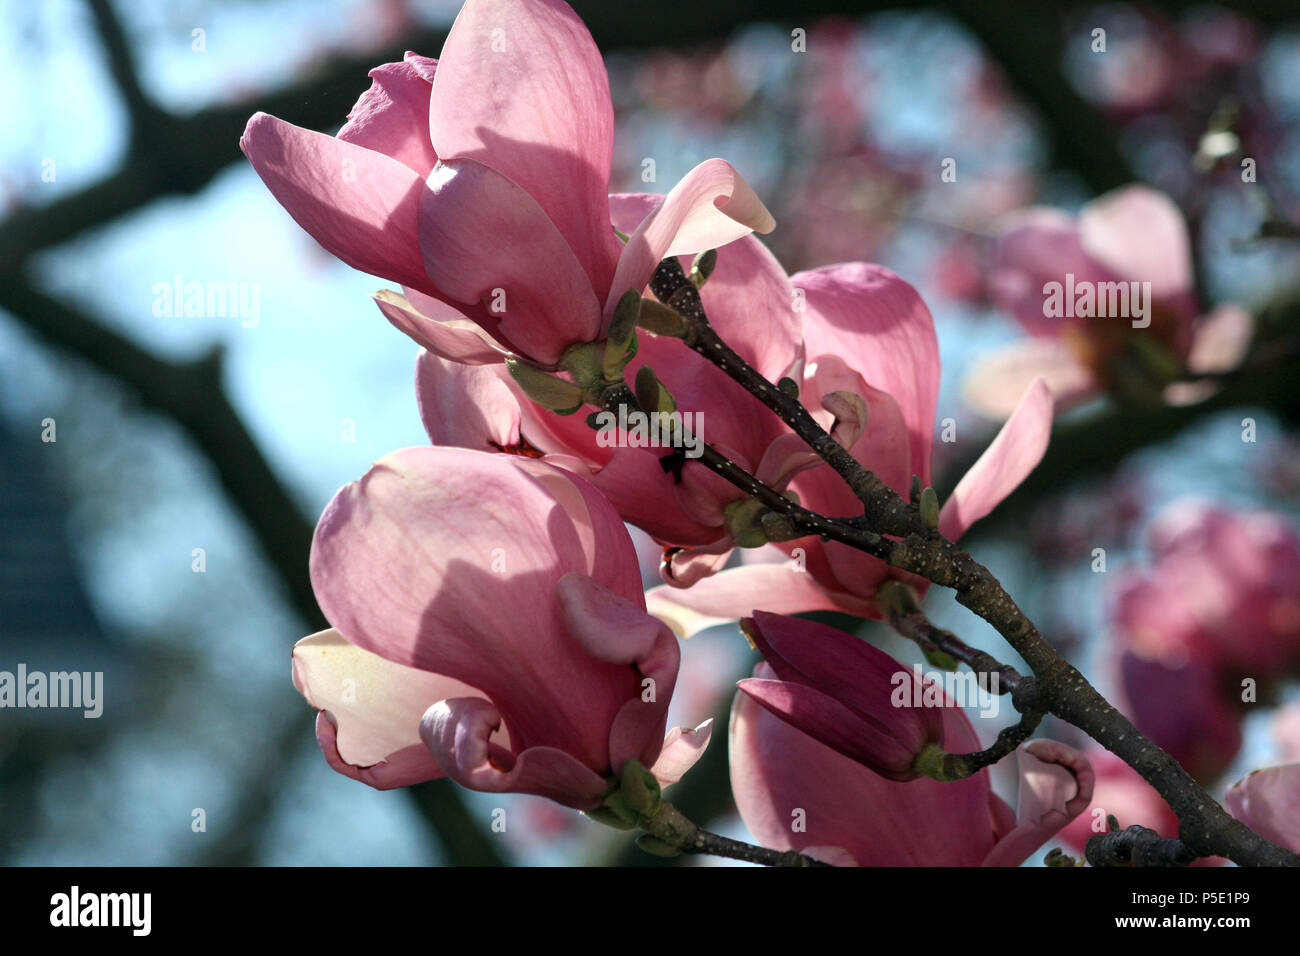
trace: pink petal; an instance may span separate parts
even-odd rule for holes
[[[864,613],[868,604],[849,595],[831,593],[820,587],[807,571],[796,571],[793,561],[780,564],[754,564],[722,571],[685,589],[664,585],[646,592],[647,609],[666,623],[681,637],[688,638],[709,627],[727,623],[752,614],[757,607],[783,614],[793,614],[813,610],[845,610],[851,613]]]
[[[1247,353],[1253,337],[1255,323],[1251,314],[1239,306],[1230,303],[1218,307],[1197,322],[1187,363],[1189,371],[1195,374],[1229,372],[1237,368]]]
[[[894,693],[902,677],[911,691],[919,690],[912,671],[870,643],[834,627],[799,618],[755,610],[750,635],[781,681],[807,684],[856,712],[860,717],[886,731],[915,755],[929,742],[942,743],[943,728],[940,708],[911,706],[917,695],[910,696],[905,706],[895,706]]]
[[[693,729],[673,728],[665,737],[659,757],[650,769],[663,788],[676,783],[697,763],[710,742],[713,722],[711,717]]]
[[[480,304],[499,320],[499,336],[522,355],[547,364],[557,362],[567,344],[594,340],[599,329],[601,308],[579,260],[538,203],[516,184],[488,166],[467,158],[442,162],[431,173],[419,206],[419,247],[423,254],[429,279],[456,303]]]
[[[892,780],[911,779],[910,768],[915,755],[905,747],[882,725],[868,721],[859,713],[814,687],[782,680],[751,679],[739,681],[738,686],[742,692],[788,724],[850,759]]]
[[[631,601],[603,587],[584,574],[570,573],[561,578],[556,587],[562,615],[570,635],[586,652],[599,661],[633,666],[638,685],[636,694],[624,703],[613,723],[610,734],[610,767],[617,773],[628,758],[635,758],[647,765],[653,764],[663,743],[668,706],[675,684],[681,654],[674,637],[663,623],[646,613],[641,601]]]
[[[430,104],[429,125],[433,142],[443,159],[474,159],[496,170],[535,199],[584,268],[590,286],[603,295],[608,288],[620,250],[610,227],[607,193],[614,129],[613,110],[604,63],[584,24],[566,4],[552,0],[473,0],[462,8],[444,46]]]
[[[778,490],[783,490],[794,477],[800,473],[821,464],[821,458],[812,451],[800,436],[790,433],[778,437],[768,447],[755,473],[755,477]]]
[[[1060,333],[1064,319],[1045,315],[1046,292],[1044,288],[1047,283],[1065,283],[1069,274],[1074,275],[1076,282],[1110,281],[1119,278],[1084,251],[1075,219],[1057,209],[1033,207],[1010,215],[1003,220],[994,250],[990,286],[993,298],[999,308],[1011,314],[1033,335],[1055,339]]]
[[[1226,794],[1225,806],[1231,814],[1267,839],[1300,854],[1300,763],[1290,763],[1255,771],[1233,785]]]
[[[336,770],[384,790],[443,776],[418,737],[420,719],[431,704],[448,696],[476,696],[477,690],[446,677],[394,663],[350,644],[331,628],[299,640],[293,650],[293,683],[311,705],[322,712],[317,724],[318,736],[327,759]]]
[[[411,289],[406,296],[390,290],[381,290],[372,296],[383,314],[393,325],[427,350],[457,363],[472,365],[502,364],[506,353],[481,326],[447,304]]]
[[[420,416],[431,442],[436,445],[450,445],[489,451],[515,446],[520,443],[520,414],[518,401],[501,376],[498,366],[458,364],[423,350],[417,360],[416,392]]]
[[[983,866],[1018,866],[1087,808],[1093,797],[1094,775],[1088,760],[1079,752],[1063,744],[1048,740],[1035,740],[1022,745],[1018,752],[1020,783],[1017,812],[1018,825],[1002,837],[983,862]]]
[[[754,231],[769,233],[776,225],[770,214],[749,186],[730,164],[720,159],[710,159],[693,168],[668,194],[661,205],[641,222],[622,251],[606,300],[605,317],[609,317],[618,298],[628,289],[643,290],[659,262],[668,256],[690,254],[725,245]]]
[[[717,248],[718,259],[714,272],[701,291],[701,298],[710,322],[723,340],[754,368],[771,381],[793,374],[796,363],[802,359],[802,327],[804,315],[795,311],[794,287],[784,269],[766,245],[751,233]],[[752,397],[745,393],[751,404],[741,407],[751,412],[744,418],[753,419],[758,412],[775,418],[761,406],[755,408]],[[731,219],[721,218],[721,226],[736,228]]]
[[[735,549],[730,534],[724,534],[720,539],[700,547],[675,549],[665,555],[658,568],[660,578],[666,584],[679,589],[690,588],[700,581],[716,573],[725,567]]]
[[[603,492],[625,520],[647,530],[658,538],[689,546],[708,544],[718,539],[718,527],[701,524],[683,511],[679,500],[674,476],[661,468],[658,457],[645,449],[618,448],[604,466],[590,478],[592,483]]]
[[[807,295],[804,322],[805,353],[810,364],[825,356],[838,356],[871,387],[891,396],[898,404],[909,435],[910,462],[904,464],[907,481],[913,473],[929,483],[930,458],[940,374],[938,347],[931,314],[913,287],[884,267],[850,262],[796,274],[791,281]]]
[[[418,231],[420,199],[424,191],[423,179],[396,159],[334,137],[296,127],[262,112],[251,117],[239,144],[256,171],[284,209],[328,251],[355,269],[426,291],[432,291],[420,253]]]
[[[830,435],[844,447],[851,448],[863,434],[867,425],[868,404],[860,395],[851,391],[840,390],[826,393],[822,399],[822,407],[834,416],[834,422]]]
[[[940,511],[939,531],[948,539],[957,540],[974,522],[987,515],[1025,479],[1042,458],[1050,437],[1053,412],[1052,395],[1045,382],[1037,380],[1026,392],[1016,410],[978,460],[962,478]]]
[[[1056,411],[1061,412],[1097,394],[1101,388],[1089,369],[1076,359],[1073,351],[1059,340],[1043,338],[1025,338],[1003,349],[977,359],[963,383],[963,391],[968,402],[978,411],[989,418],[1004,420],[1011,415],[1035,379],[1042,378],[1051,391]]]
[[[833,860],[843,864],[849,856],[859,865],[978,865],[995,843],[989,816],[990,794],[987,772],[951,784],[925,779],[903,782],[889,781],[783,722],[741,693],[733,704],[729,749],[732,787],[736,805],[748,829],[761,844],[777,849],[840,848]],[[980,746],[968,722],[955,708],[945,708],[945,734],[953,751],[977,750]],[[762,664],[754,671],[757,677],[771,676],[771,670]],[[801,821],[802,831],[792,828]]]
[[[528,793],[546,797],[567,806],[582,810],[595,808],[608,787],[602,777],[563,750],[543,746],[529,747],[515,754],[490,739],[501,723],[501,715],[490,701],[480,698],[445,699],[430,707],[420,725],[420,734],[427,748],[451,778],[463,786],[479,791]]]
[[[1136,185],[1115,190],[1085,205],[1079,215],[1079,236],[1081,245],[1087,254],[1122,278],[1152,283],[1151,294],[1154,299],[1174,298],[1192,292],[1193,286],[1190,239],[1184,218],[1177,205],[1165,194],[1141,185]]]
[[[896,491],[906,493],[915,464],[911,459],[911,437],[900,406],[892,395],[870,386],[837,355],[822,354],[808,364],[801,399],[811,408],[817,408],[829,391],[850,391],[863,399],[867,409],[866,426],[850,450],[854,457]],[[824,571],[821,564],[809,565],[812,572],[824,586],[870,599],[879,583],[894,573],[881,561],[847,545],[833,541],[824,543],[809,541],[808,553],[824,557]],[[842,478],[825,464],[801,472],[789,485],[804,506],[821,514],[841,515],[857,513],[862,506]],[[929,474],[928,464],[920,470],[923,477]]]
[[[434,757],[422,743],[402,748],[389,754],[380,762],[367,766],[357,766],[346,761],[337,753],[337,731],[327,711],[318,711],[314,727],[318,744],[328,765],[342,775],[366,784],[377,790],[388,790],[412,785],[445,776]]]
[[[635,554],[619,517],[588,483],[535,460],[451,448],[427,447],[402,450],[380,460],[361,481],[342,488],[327,508],[316,530],[310,564],[314,590],[325,617],[351,642],[395,662],[459,679],[496,702],[519,748],[541,743],[564,748],[595,769],[607,765],[609,728],[620,706],[641,689],[631,669],[595,661],[569,634],[554,593],[555,582],[568,571],[580,571],[629,599],[640,600],[641,589]]]
[[[384,64],[371,70],[372,86],[358,101],[348,115],[348,122],[338,131],[337,138],[389,156],[405,165],[422,178],[426,177],[438,160],[429,138],[427,119],[429,111],[432,78],[437,65],[435,60],[407,52],[404,62]]]

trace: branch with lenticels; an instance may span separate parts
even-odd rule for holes
[[[958,601],[993,626],[1029,666],[1033,677],[1016,675],[1022,686],[1012,701],[1027,719],[1007,730],[997,750],[1029,731],[1043,713],[1050,713],[1074,725],[1127,762],[1162,795],[1180,821],[1179,842],[1194,856],[1224,855],[1240,865],[1298,866],[1300,857],[1268,841],[1228,814],[1173,758],[1150,741],[1055,650],[987,568],[937,531],[932,490],[926,489],[906,500],[859,462],[817,422],[799,400],[792,382],[771,383],[728,346],[710,325],[698,292],[701,276],[688,276],[674,257],[661,262],[650,283],[658,303],[644,314],[643,326],[658,334],[673,334],[729,376],[780,417],[809,447],[843,478],[863,506],[862,516],[835,518],[819,515],[792,502],[706,445],[699,461],[768,507],[775,516],[763,522],[785,540],[811,534],[841,542],[956,592]],[[893,624],[905,634],[934,642],[934,632],[923,629],[910,610],[901,607]],[[608,410],[636,402],[625,384],[607,389],[600,404]],[[979,671],[997,664],[990,656],[974,657],[965,661]],[[946,639],[948,653],[966,646]]]

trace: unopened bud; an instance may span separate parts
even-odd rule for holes
[[[619,300],[610,321],[603,359],[603,373],[606,381],[616,381],[620,379],[624,368],[636,353],[635,336],[637,321],[641,306],[641,296],[634,290],[627,290]]]
[[[629,809],[643,816],[652,816],[658,808],[660,801],[660,786],[653,773],[637,760],[629,759],[624,763],[620,776],[620,794]]]
[[[934,530],[938,528],[939,520],[939,504],[937,495],[933,488],[927,486],[922,490],[919,501],[919,510],[923,521],[927,528]]]
[[[783,377],[778,381],[777,386],[778,390],[789,397],[793,398],[797,398],[799,394],[799,388],[798,384],[793,378],[787,377]]]
[[[717,249],[709,249],[699,254],[694,260],[689,277],[697,289],[701,288],[716,268],[717,260]]]
[[[544,408],[566,415],[576,412],[583,403],[583,390],[573,382],[551,375],[514,358],[506,358],[506,366],[512,377],[530,399]]]
[[[747,548],[760,547],[769,541],[762,524],[763,515],[768,509],[761,502],[751,498],[741,498],[729,503],[724,509],[724,524],[737,546]]]
[[[597,342],[576,343],[566,348],[559,362],[561,368],[569,372],[573,380],[581,389],[597,390],[604,384],[602,347]]]
[[[649,834],[643,834],[636,838],[636,845],[646,852],[663,857],[674,857],[681,854],[681,850],[675,846]]]
[[[650,366],[644,365],[638,370],[635,381],[635,393],[642,410],[648,413],[661,413],[670,414],[676,410],[676,403],[673,397],[657,378]]]
[[[627,817],[606,805],[603,805],[583,812],[594,821],[621,830],[627,830],[636,829],[638,825],[633,817]]]
[[[684,338],[688,330],[687,320],[678,312],[653,299],[645,298],[641,302],[638,320],[639,327],[658,335],[680,338]]]

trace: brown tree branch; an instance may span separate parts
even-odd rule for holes
[[[1223,855],[1242,865],[1300,865],[1300,856],[1264,839],[1230,815],[1204,791],[1172,757],[1145,737],[1055,650],[987,568],[921,520],[917,510],[850,456],[851,465],[840,460],[842,449],[805,411],[799,415],[797,398],[764,379],[732,350],[718,348],[697,295],[683,294],[688,281],[676,259],[667,259],[656,273],[657,294],[685,307],[683,340],[710,361],[753,394],[801,436],[813,429],[820,433],[807,442],[842,476],[864,504],[863,518],[805,518],[801,507],[763,500],[797,525],[817,526],[817,533],[849,544],[890,564],[957,592],[957,600],[993,626],[1030,667],[1035,679],[1032,703],[1026,711],[1027,720],[1043,709],[1075,725],[1131,766],[1161,794],[1180,821],[1179,839],[1198,856]],[[738,479],[718,471],[749,494],[749,475]],[[829,534],[823,530],[827,521],[837,529]]]

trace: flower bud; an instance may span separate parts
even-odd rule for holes
[[[603,360],[603,372],[606,381],[617,381],[622,375],[623,369],[636,353],[635,333],[637,322],[641,307],[641,297],[635,290],[627,290],[619,300],[609,324]]]
[[[583,391],[579,386],[569,381],[541,371],[528,364],[513,358],[508,358],[505,364],[512,377],[530,399],[539,405],[559,414],[573,414],[583,403]]]
[[[937,495],[933,488],[926,486],[921,493],[919,503],[919,510],[923,521],[928,529],[934,530],[938,528],[940,510]]]
[[[702,287],[717,266],[717,249],[709,249],[699,254],[694,260],[689,277],[697,289]]]
[[[641,306],[638,318],[639,327],[658,335],[680,338],[684,338],[688,330],[687,320],[678,312],[653,299],[645,298],[641,302]]]
[[[942,707],[925,705],[923,690],[913,673],[867,642],[831,627],[806,620],[756,611],[752,618],[742,623],[746,636],[759,648],[778,679],[750,679],[739,682],[740,690],[782,720],[889,780],[910,781],[923,773],[930,765],[919,757],[926,753],[932,760],[944,740]]]
[[[635,382],[635,393],[642,410],[648,414],[662,413],[670,414],[676,410],[677,406],[674,398],[662,384],[649,366],[643,366],[638,370]]]
[[[635,759],[629,759],[624,763],[620,776],[620,792],[624,801],[629,809],[643,816],[653,816],[660,803],[660,786],[652,772]]]

